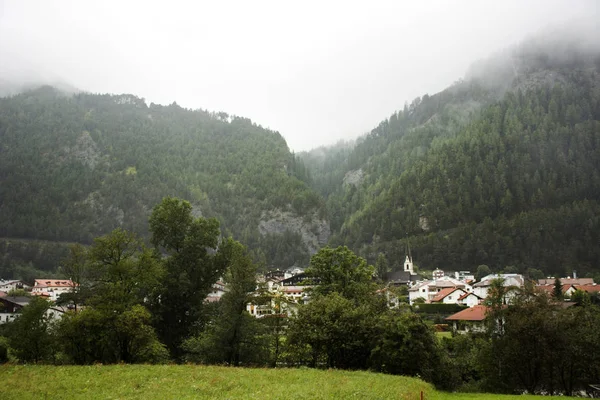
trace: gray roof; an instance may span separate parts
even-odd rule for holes
[[[0,299],[17,305],[24,306],[28,305],[31,300],[31,298],[30,297],[22,296],[18,296],[16,297],[12,296],[8,296],[6,297],[1,297]]]

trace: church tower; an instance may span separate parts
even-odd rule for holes
[[[407,238],[406,258],[404,262],[404,266],[403,270],[408,272],[412,275],[416,274],[414,273],[413,262],[410,247],[410,245]]]

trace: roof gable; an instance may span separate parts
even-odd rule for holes
[[[463,289],[459,288],[445,288],[438,292],[437,295],[430,301],[435,302],[441,301],[445,298],[456,291],[466,292]]]
[[[485,319],[488,307],[481,305],[477,305],[466,309],[452,315],[446,318],[446,320],[467,321],[482,321]]]

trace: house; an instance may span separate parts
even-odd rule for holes
[[[456,271],[455,273],[454,271],[455,279],[456,279],[470,284],[475,281],[475,276],[468,271]]]
[[[409,303],[412,305],[417,299],[421,299],[427,303],[431,302],[438,293],[444,289],[449,288],[458,288],[462,289],[466,292],[472,292],[472,287],[465,283],[449,277],[445,277],[441,279],[425,281],[414,286],[409,289]]]
[[[435,295],[431,301],[432,303],[453,304],[458,304],[459,299],[466,294],[470,294],[466,290],[456,287],[452,288],[445,288],[440,291]]]
[[[21,289],[25,289],[26,290],[30,288],[30,286],[19,280],[0,280],[0,291],[8,293],[9,292],[13,290]]]
[[[283,278],[286,279],[299,275],[304,274],[304,269],[296,267],[292,267],[284,272],[284,274]]]
[[[599,293],[600,291],[600,285],[594,283],[594,284],[583,285],[575,286],[575,289],[584,291],[590,294]]]
[[[406,256],[401,268],[397,270],[387,273],[384,277],[385,281],[387,281],[389,286],[400,286],[405,285],[410,287],[414,285],[420,278],[418,274],[414,270],[414,266],[413,259],[410,248],[408,242],[405,251]]]
[[[32,299],[29,297],[20,297],[7,296],[3,297],[0,297],[0,325],[11,321],[18,317],[23,307],[27,306]],[[60,316],[64,313],[64,310],[57,308],[51,307],[46,311],[46,315],[51,318],[56,318]]]
[[[538,291],[547,293],[548,295],[552,295],[556,286],[553,284],[545,284],[543,285],[536,285],[535,289]],[[576,291],[576,287],[574,285],[570,284],[565,284],[561,286],[561,289],[564,297],[571,297],[572,294]]]
[[[436,269],[432,272],[432,276],[434,280],[440,279],[444,277],[445,275],[444,271],[440,269]]]
[[[467,307],[473,307],[480,304],[481,303],[483,299],[472,292],[468,293],[466,293],[459,297],[457,304],[469,306]]]
[[[278,269],[267,272],[264,276],[266,280],[267,279],[274,278],[280,280],[285,279],[285,272]]]
[[[523,276],[519,274],[491,274],[482,278],[480,282],[473,284],[473,292],[481,298],[484,299],[488,297],[488,291],[491,286],[493,281],[499,279],[503,279],[503,286],[508,288],[513,287],[519,287],[519,288],[524,286],[525,280]],[[511,297],[513,295],[508,295]]]
[[[205,301],[210,303],[219,301],[221,298],[226,292],[227,291],[225,283],[223,281],[219,280],[212,285],[211,291],[208,295]]]
[[[594,283],[593,278],[586,278],[566,277],[564,278],[559,278],[561,284],[565,285],[569,284],[577,286],[584,285],[593,285]],[[554,277],[550,278],[546,278],[538,280],[538,285],[554,285],[555,279]]]
[[[296,274],[284,278],[281,274],[268,273],[260,279],[265,284],[265,288],[270,295],[271,299],[264,304],[259,303],[264,300],[264,298],[259,301],[251,301],[246,306],[246,310],[249,314],[259,318],[270,315],[282,315],[286,314],[289,316],[297,311],[297,305],[308,301],[308,296],[307,291],[313,284],[318,283],[318,279],[313,278],[309,276],[300,269],[295,269]],[[256,292],[255,296],[260,296]]]
[[[77,284],[70,280],[60,279],[36,279],[33,286],[32,291],[32,295],[39,296],[43,296],[47,297],[50,301],[56,301],[61,294],[74,291],[73,290]]]
[[[419,275],[411,273],[410,271],[398,270],[396,271],[388,272],[385,276],[385,280],[392,286],[400,286],[404,285],[409,287],[414,285],[419,279]]]
[[[476,332],[481,332],[485,331],[485,325],[484,323],[488,309],[486,306],[480,305],[475,305],[475,306],[462,310],[446,318],[446,321],[452,322],[454,331],[459,333]]]

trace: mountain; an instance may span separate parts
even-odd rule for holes
[[[332,231],[331,244],[346,244],[373,262],[383,252],[395,267],[402,263],[407,240],[411,245],[415,259],[422,269],[473,270],[483,263],[495,270],[518,271],[528,274],[570,274],[575,270],[582,274],[598,274],[600,270],[600,74],[600,52],[596,35],[559,31],[552,31],[536,36],[474,65],[464,78],[442,92],[418,98],[382,122],[351,149],[336,147],[300,154],[309,168],[314,187],[326,198]],[[318,158],[329,153],[332,157]]]
[[[119,226],[148,237],[147,219],[152,208],[165,196],[177,196],[191,201],[196,214],[220,219],[223,233],[233,235],[254,250],[257,258],[270,266],[282,268],[306,262],[310,254],[327,241],[330,232],[323,198],[309,187],[306,169],[301,161],[291,154],[283,137],[278,133],[265,129],[248,119],[221,113],[185,109],[174,103],[168,106],[149,104],[134,95],[102,95],[83,93],[66,93],[49,86],[45,86],[0,100],[0,236],[5,238],[0,245],[0,275],[10,275],[17,265],[32,261],[34,268],[49,268],[15,250],[15,244],[30,239],[29,249],[35,254],[41,242],[46,249],[49,243],[72,242],[87,243]]]

